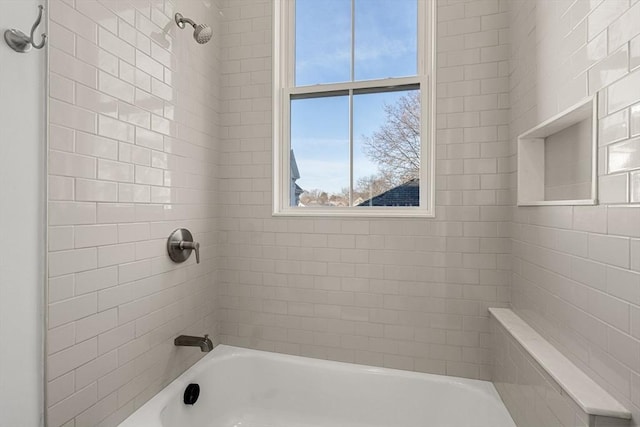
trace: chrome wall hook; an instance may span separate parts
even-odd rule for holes
[[[38,49],[42,49],[46,42],[47,35],[44,32],[41,36],[41,41],[38,45],[34,41],[34,34],[38,26],[40,25],[44,8],[42,5],[38,5],[39,13],[37,18],[31,29],[30,36],[28,36],[19,30],[13,29],[6,30],[4,34],[4,38],[7,44],[16,52],[23,53],[30,51],[32,47]]]

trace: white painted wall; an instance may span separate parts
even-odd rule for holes
[[[46,57],[44,50],[21,54],[12,51],[1,38],[0,43],[0,223],[3,243],[0,248],[0,426],[42,426],[43,413],[42,360],[42,305],[44,286],[44,267],[45,133],[45,79]],[[13,27],[29,32],[36,16],[38,0],[0,0],[0,32]]]

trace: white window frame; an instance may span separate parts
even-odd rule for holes
[[[436,0],[418,0],[418,23],[417,58],[418,74],[412,77],[394,78],[294,87],[295,69],[295,0],[274,0],[273,79],[273,216],[323,216],[360,217],[435,217],[434,197],[435,185],[435,58],[435,26]],[[410,89],[410,85],[419,86],[422,110],[421,121],[420,207],[389,206],[385,207],[290,207],[289,189],[290,185],[290,104],[291,96],[309,95],[334,92],[345,92],[352,94],[354,89],[371,89],[404,86]],[[353,175],[353,156],[350,155],[350,174]],[[350,117],[350,133],[353,126]]]

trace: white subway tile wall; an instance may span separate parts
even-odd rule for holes
[[[587,95],[599,94],[599,206],[515,208],[513,212],[512,238],[513,268],[511,303],[515,311],[532,325],[602,386],[634,413],[633,426],[640,422],[640,266],[639,258],[640,236],[639,160],[640,146],[637,142],[638,116],[640,109],[640,71],[637,66],[640,2],[624,0],[589,1],[585,0],[529,1],[515,0],[511,2],[511,31],[512,57],[510,74],[511,124],[511,140],[513,145],[518,134],[574,104]],[[496,367],[495,378],[511,378],[504,399],[518,417],[529,417],[522,410],[530,405],[531,396],[516,392],[519,386],[505,370],[522,369],[522,356],[511,356],[515,358],[508,367],[501,363]],[[548,425],[562,424],[558,414],[549,405],[541,404],[552,420]],[[509,158],[509,171],[515,171],[515,158]]]
[[[491,333],[487,308],[512,304],[515,310],[640,417],[640,234],[636,202],[640,204],[640,171],[637,138],[640,133],[640,30],[637,24],[639,0],[439,0],[437,22],[436,219],[310,218],[272,217],[272,0],[223,0],[204,3],[187,0],[51,0],[49,203],[49,249],[48,418],[51,426],[114,426],[200,357],[193,349],[174,349],[171,339],[179,333],[211,334],[216,342],[322,358],[483,379],[492,378]],[[596,91],[600,92],[600,207],[515,208],[515,136]],[[166,237],[177,227],[189,227],[202,244],[202,263],[171,264],[164,251]],[[213,25],[215,37],[208,45],[196,45],[188,30],[180,31],[170,21],[176,10]]]
[[[436,219],[351,219],[272,217],[272,0],[226,0],[223,7],[222,130],[220,195],[223,266],[219,276],[221,343],[336,360],[474,378],[490,378],[488,306],[506,306],[509,301],[510,258],[509,221],[513,196],[510,189],[513,148],[509,143],[508,20],[507,1],[438,1],[436,184]]]
[[[217,336],[215,275],[217,267],[216,203],[220,122],[220,90],[219,5],[215,2],[174,1],[50,0],[50,21],[49,265],[47,379],[48,426],[114,426],[202,356],[198,349],[173,347],[173,338],[182,333]],[[202,246],[202,263],[197,265],[193,256],[184,264],[171,264],[166,255],[166,239],[173,228],[188,227]],[[208,45],[198,45],[188,30],[180,31],[172,20],[177,10],[212,26],[217,34]]]

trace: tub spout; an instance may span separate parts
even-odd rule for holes
[[[208,335],[204,335],[204,337],[182,335],[175,338],[174,343],[175,346],[195,346],[200,347],[202,352],[208,352],[213,350],[213,345],[212,341],[208,337]]]

